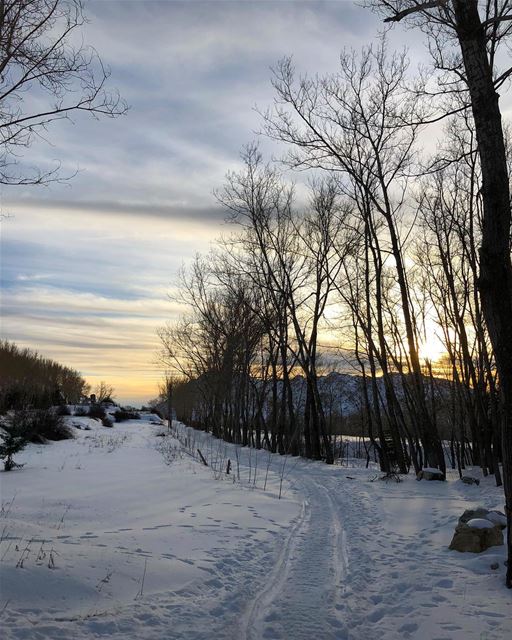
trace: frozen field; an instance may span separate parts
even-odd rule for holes
[[[108,429],[87,418],[71,418],[92,430],[76,430],[76,439],[45,446],[30,445],[17,459],[26,467],[1,475],[0,554],[0,625],[3,639],[66,640],[93,638],[179,640],[219,639],[390,640],[411,638],[436,640],[512,638],[512,593],[504,588],[504,547],[495,548],[477,556],[447,550],[457,520],[464,509],[479,505],[502,509],[502,494],[488,477],[478,486],[464,486],[455,476],[445,483],[415,481],[412,475],[399,484],[370,481],[378,472],[355,465],[336,467],[237,448],[218,442],[208,436],[177,426],[180,439],[157,436],[166,429],[143,421],[130,421]],[[199,448],[210,464],[206,467],[190,455]],[[231,474],[225,475],[226,459],[231,459]],[[498,561],[500,570],[490,569]]]

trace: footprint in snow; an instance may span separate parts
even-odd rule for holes
[[[441,588],[450,589],[453,587],[453,581],[450,579],[442,579],[436,583],[436,587],[437,586]]]
[[[432,600],[437,603],[441,603],[446,601],[447,599],[446,597],[439,594],[435,594],[432,596]]]
[[[414,633],[418,628],[418,624],[414,623],[410,622],[412,623],[407,623],[401,626],[398,630],[399,632],[408,633]]]
[[[367,619],[371,622],[375,623],[380,621],[384,616],[386,612],[386,609],[382,608],[378,608],[372,612],[367,616]]]

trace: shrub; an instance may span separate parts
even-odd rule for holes
[[[102,420],[102,425],[105,427],[112,428],[114,424],[111,418],[109,417],[103,417]]]
[[[88,416],[92,418],[96,418],[101,420],[106,417],[106,412],[104,408],[98,404],[94,404],[90,406]]]
[[[84,417],[89,416],[89,411],[88,407],[87,407],[80,406],[75,408],[74,415],[78,417]]]
[[[72,413],[68,405],[60,405],[57,410],[57,414],[60,416],[68,416],[72,415]]]
[[[65,425],[61,415],[51,409],[40,409],[38,410],[32,410],[27,412],[28,418],[28,426],[27,428],[29,440],[33,442],[43,442],[47,439],[56,441],[73,438],[72,430]]]
[[[116,422],[121,422],[132,419],[136,420],[140,419],[140,414],[136,412],[128,411],[120,409],[115,412],[114,415]]]
[[[20,467],[24,466],[13,461],[13,456],[24,449],[29,442],[28,435],[28,431],[30,422],[26,411],[15,411],[8,416],[6,424],[4,426],[4,431],[0,432],[0,459],[4,460],[4,470],[9,471],[16,467]]]

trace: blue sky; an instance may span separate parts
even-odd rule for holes
[[[154,330],[180,311],[168,298],[180,266],[198,252],[207,251],[213,239],[225,230],[221,213],[211,192],[221,185],[226,171],[236,168],[241,146],[254,139],[260,123],[255,104],[263,108],[271,102],[270,67],[283,56],[291,54],[300,72],[327,72],[335,69],[339,52],[345,47],[359,48],[373,39],[382,25],[372,13],[350,2],[266,1],[157,2],[130,0],[87,1],[85,9],[90,20],[84,30],[84,40],[95,47],[112,72],[110,85],[117,88],[132,107],[125,117],[98,121],[81,114],[69,122],[56,123],[45,142],[34,143],[24,160],[45,169],[61,161],[63,174],[79,173],[69,182],[42,187],[4,187],[0,193],[0,210],[3,214],[1,247],[2,335],[82,371],[93,385],[102,379],[113,383],[122,401],[138,403],[156,395],[158,378],[161,374],[154,362],[159,343]],[[390,46],[413,45],[412,55],[422,56],[417,34],[400,29],[391,33]],[[277,152],[263,140],[263,150]]]

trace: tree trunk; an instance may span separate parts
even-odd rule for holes
[[[479,286],[481,294],[482,307],[495,355],[503,401],[504,416],[502,434],[503,477],[506,503],[508,562],[506,585],[512,589],[512,266],[510,258],[510,232],[511,214],[508,172],[498,95],[495,90],[486,47],[485,32],[479,17],[477,0],[453,0],[459,42],[463,58],[471,101],[482,172],[483,220]]]

